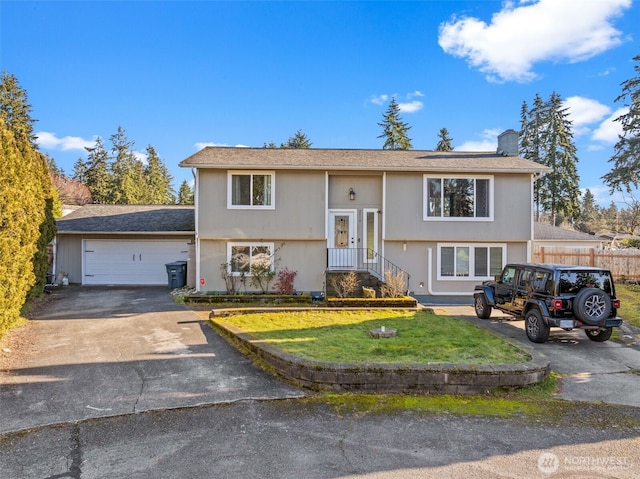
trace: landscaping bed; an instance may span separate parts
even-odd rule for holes
[[[328,309],[288,311],[273,310],[256,312],[245,309],[212,310],[210,317],[215,329],[239,349],[253,356],[281,376],[301,386],[316,390],[349,391],[393,393],[475,394],[499,387],[519,387],[540,382],[549,375],[549,363],[542,356],[524,351],[513,344],[463,320],[435,315],[428,311],[366,309],[332,310]],[[397,332],[393,337],[375,337],[371,332],[383,328]]]

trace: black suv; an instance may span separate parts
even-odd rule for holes
[[[621,302],[616,298],[613,279],[609,270],[599,268],[549,264],[508,264],[503,270],[502,274],[493,281],[486,281],[475,287],[474,298],[475,312],[480,319],[488,319],[493,308],[525,320],[525,328],[528,339],[539,344],[548,340],[550,327],[558,327],[568,330],[576,328],[584,329],[588,339],[600,342],[608,340],[611,336],[613,327],[619,327],[623,320],[616,315]]]

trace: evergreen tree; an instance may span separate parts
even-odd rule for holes
[[[640,54],[632,59],[638,63],[633,68],[638,75],[621,83],[622,93],[614,100],[617,102],[622,101],[629,110],[614,120],[621,124],[623,133],[619,138],[614,149],[614,154],[609,161],[613,163],[612,171],[603,176],[604,181],[610,188],[612,192],[616,190],[631,193],[633,188],[637,189],[640,184]]]
[[[601,215],[599,206],[596,204],[594,196],[588,188],[582,196],[582,202],[580,210],[580,218],[576,225],[579,230],[586,233],[595,234],[601,229],[600,224],[600,219]]]
[[[521,110],[520,155],[528,159],[550,167],[552,171],[542,176],[533,187],[536,206],[536,219],[540,219],[542,213],[548,214],[552,224],[557,225],[565,218],[576,220],[579,216],[579,178],[576,165],[578,161],[576,148],[574,144],[571,123],[568,118],[567,108],[563,108],[561,96],[554,92],[546,103],[537,93],[530,111],[524,102]]]
[[[408,124],[404,123],[400,116],[400,108],[393,96],[387,110],[383,115],[383,121],[377,124],[383,128],[383,133],[377,137],[386,139],[382,149],[393,149],[408,150],[412,148],[411,138],[408,137],[408,132],[411,128]]]
[[[88,168],[87,165],[81,157],[74,164],[74,171],[72,179],[80,182],[85,183]]]
[[[546,110],[544,102],[538,93],[536,95],[530,111],[525,101],[521,108],[521,120],[520,143],[519,151],[521,156],[535,162],[544,164],[543,145],[544,126],[547,122],[546,117]],[[534,185],[534,199],[536,208],[535,215],[535,219],[540,221],[542,213],[542,205],[546,198],[546,190],[539,179]]]
[[[146,185],[147,186],[144,199],[144,203],[149,204],[174,204],[176,199],[171,186],[172,177],[163,161],[158,156],[153,146],[149,145],[147,149],[147,163],[144,173]]]
[[[438,134],[439,140],[436,147],[436,151],[442,151],[444,152],[449,151],[453,151],[454,148],[452,147],[451,143],[453,139],[449,136],[449,132],[446,128],[442,128]]]
[[[52,186],[48,166],[48,158],[38,151],[33,134],[34,121],[31,117],[31,108],[26,91],[20,86],[15,76],[4,72],[0,78],[0,120],[2,124],[2,152],[0,177],[2,184],[0,195],[0,224],[2,228],[2,248],[9,247],[9,253],[2,251],[0,255],[8,263],[14,263],[6,269],[8,276],[0,275],[0,282],[6,290],[0,291],[3,301],[7,299],[16,303],[9,306],[9,314],[0,318],[0,329],[11,324],[15,306],[21,308],[25,300],[38,295],[43,291],[49,266],[48,246],[56,234],[54,211],[60,211],[60,204],[55,190]],[[18,240],[17,245],[10,242],[9,236]],[[0,310],[7,305],[1,304]]]
[[[111,204],[139,204],[144,203],[145,188],[144,173],[144,165],[137,159],[133,149],[134,142],[129,140],[123,128],[119,125],[117,133],[110,137],[112,145],[111,151],[113,156],[110,166],[111,176]]]
[[[88,151],[88,158],[86,164],[86,170],[84,174],[84,182],[89,189],[94,202],[100,204],[113,204],[111,190],[112,181],[109,169],[109,158],[101,137],[98,137],[93,148],[88,147],[84,148]]]
[[[194,205],[194,195],[193,191],[186,180],[184,180],[181,185],[179,189],[178,196],[178,204],[183,205]]]
[[[31,169],[37,162],[36,158],[37,154],[30,144],[27,136],[23,131],[16,137],[3,118],[4,114],[0,114],[0,139],[1,143],[0,156],[0,259],[0,331],[0,335],[12,327],[20,317],[20,311],[27,298],[27,293],[35,283],[36,279],[32,261],[36,253],[39,234],[39,227],[45,218],[45,202],[37,185],[31,179]]]
[[[280,148],[310,148],[312,144],[307,135],[302,132],[302,130],[298,130],[293,137],[289,137],[287,143],[281,144]]]
[[[31,118],[31,112],[32,108],[27,99],[27,92],[20,86],[16,77],[8,72],[3,71],[0,77],[0,114],[4,119],[7,129],[13,132],[18,143],[24,134],[33,148],[37,149],[36,139],[33,133],[35,120]]]
[[[559,94],[552,92],[548,102],[548,118],[549,124],[546,130],[545,142],[546,152],[546,165],[551,167],[552,171],[544,176],[549,190],[544,206],[551,216],[553,225],[559,225],[556,219],[560,216],[574,220],[579,217],[579,176],[577,170],[577,149],[573,141],[572,125],[566,108],[562,107],[562,100]]]

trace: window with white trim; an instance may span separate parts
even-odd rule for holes
[[[228,190],[227,200],[228,208],[233,209],[274,209],[275,172],[271,171],[228,171]]]
[[[260,267],[268,267],[273,270],[274,243],[248,243],[232,242],[227,244],[227,255],[228,273],[235,275],[242,275],[251,276],[253,268]]]
[[[450,280],[489,279],[501,274],[504,265],[506,261],[506,244],[463,244],[443,243],[438,245],[438,256],[437,263],[439,280]]]
[[[493,176],[472,176],[460,175],[453,177],[445,177],[429,175],[424,175],[424,197],[423,220],[467,220],[471,219],[482,220],[493,220]]]

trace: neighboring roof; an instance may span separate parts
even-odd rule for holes
[[[186,205],[110,205],[90,204],[82,207],[56,221],[58,233],[135,233],[139,232],[160,233],[195,233],[195,220],[194,207]]]
[[[606,241],[606,239],[602,237],[581,232],[569,230],[543,223],[535,222],[534,225],[534,240],[563,241]]]
[[[381,150],[329,149],[301,149],[225,147],[206,147],[179,163],[182,167],[228,169],[295,169],[320,170],[400,171],[440,172],[445,171],[527,173],[541,173],[550,171],[549,167],[515,156],[505,156],[490,152],[444,152],[425,150]]]

